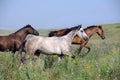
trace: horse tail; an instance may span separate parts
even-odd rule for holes
[[[57,31],[53,31],[48,34],[49,37],[56,36],[57,36]]]

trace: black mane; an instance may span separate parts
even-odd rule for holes
[[[101,27],[100,25],[91,25],[93,26],[89,26],[86,28],[84,30],[96,27],[102,28]]]
[[[81,25],[77,25],[79,26],[76,26],[69,28],[65,31],[66,32],[61,35],[61,36],[65,35],[72,31],[73,30],[79,28],[77,27],[81,27]]]
[[[70,28],[66,28],[64,33],[63,33],[59,35],[57,35],[57,32],[60,30],[56,31],[51,31],[48,36],[50,37],[55,36],[63,36],[67,34],[74,29],[78,29],[76,28],[81,27],[81,25],[77,25],[79,26],[75,26]],[[61,30],[62,30],[62,29],[61,28]]]
[[[15,32],[16,33],[24,29],[24,28],[28,28],[29,27],[33,29],[31,25],[27,24],[29,25],[27,25],[20,29]]]

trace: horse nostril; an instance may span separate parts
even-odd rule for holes
[[[89,38],[86,38],[86,42],[88,39]]]
[[[84,40],[87,41],[89,39],[86,37],[84,37]]]
[[[103,41],[105,38],[106,37],[102,37]]]

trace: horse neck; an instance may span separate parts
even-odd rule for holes
[[[22,40],[24,40],[28,34],[26,30],[27,29],[23,30],[20,30],[15,32],[14,34]]]
[[[62,32],[60,33],[61,34],[61,36],[67,35],[66,34],[68,34],[71,31],[71,29],[65,29],[65,30],[62,30]],[[62,34],[61,33],[62,33]]]
[[[99,31],[98,30],[97,28],[92,28],[89,30],[90,29],[85,29],[85,32],[89,38],[94,34]]]
[[[73,39],[75,35],[75,33],[76,32],[72,31],[67,34],[68,35],[63,36],[67,41],[68,39],[69,44],[71,44]]]

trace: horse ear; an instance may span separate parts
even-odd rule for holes
[[[80,26],[82,27],[82,23]]]
[[[97,27],[102,28],[102,26],[100,25]]]
[[[29,24],[25,25],[31,27],[31,25]]]
[[[81,28],[83,26],[81,25],[83,24],[77,26]]]
[[[82,23],[81,25],[78,25],[78,30],[82,27]]]

